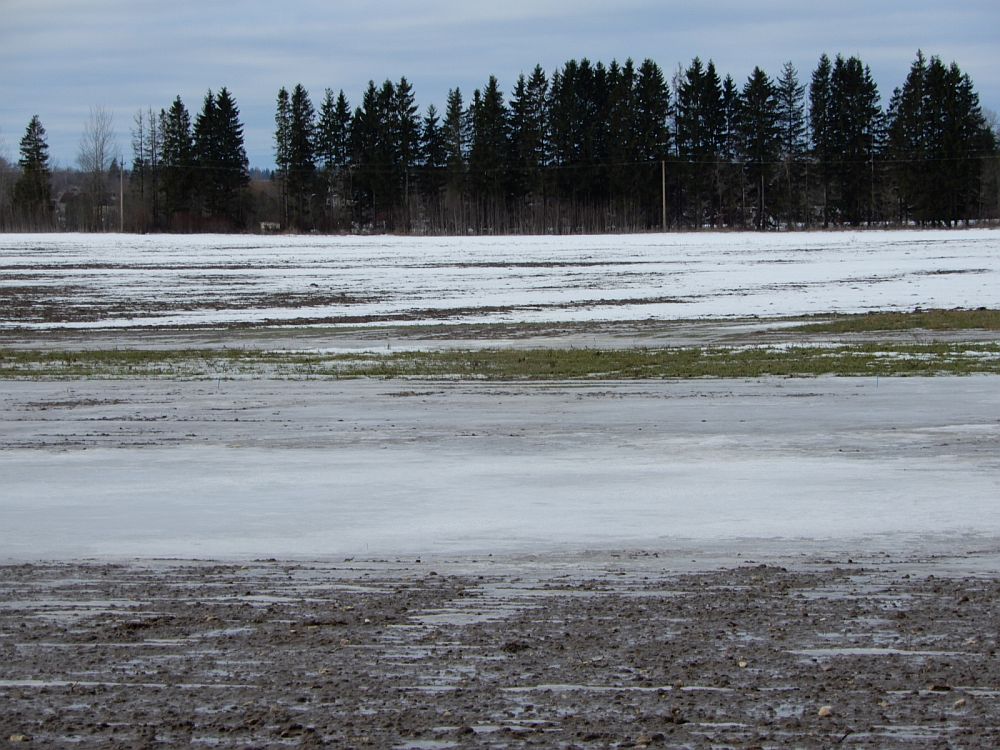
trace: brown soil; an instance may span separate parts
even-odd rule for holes
[[[7,565],[0,573],[0,746],[108,748],[205,745],[215,747],[577,747],[837,747],[895,748],[1000,747],[1000,661],[995,657],[1000,623],[1000,579],[993,575],[949,575],[947,565],[842,560],[785,567],[756,565],[689,573],[647,554],[609,560],[606,565],[502,565],[489,561],[290,563],[259,561],[248,565],[164,562]]]

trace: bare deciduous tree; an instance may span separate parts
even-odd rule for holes
[[[0,229],[9,228],[12,217],[11,210],[12,206],[11,202],[13,186],[16,179],[16,171],[12,162],[6,141],[0,132]]]
[[[102,107],[92,107],[81,138],[77,160],[79,168],[87,176],[86,192],[90,210],[91,229],[103,229],[107,219],[105,208],[108,201],[107,173],[116,150],[113,122],[113,114]]]
[[[141,185],[143,179],[147,177],[158,168],[161,148],[161,141],[159,119],[151,108],[144,111],[139,108],[133,118],[134,125],[131,131],[133,154],[133,166]]]

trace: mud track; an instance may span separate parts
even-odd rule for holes
[[[648,552],[580,561],[406,560],[316,564],[261,561],[245,565],[186,562],[28,564],[0,567],[0,745],[9,746],[123,748],[205,745],[215,747],[547,747],[580,748],[669,747],[994,747],[1000,744],[1000,662],[995,658],[1000,621],[1000,579],[980,573],[993,563],[981,560],[941,561],[890,560],[887,556],[764,565],[753,563],[688,573],[683,563]]]

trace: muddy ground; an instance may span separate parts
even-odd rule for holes
[[[757,747],[980,748],[1000,746],[1000,581],[995,574],[996,550],[956,558],[908,559],[875,552],[864,558],[734,561],[719,568],[654,552],[607,554],[586,558],[345,561],[341,563],[81,562],[4,565],[0,577],[0,746],[123,748],[176,746],[445,748],[450,747]]]

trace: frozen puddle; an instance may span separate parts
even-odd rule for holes
[[[510,384],[435,384],[440,394],[426,400],[392,398],[384,381],[228,383],[222,391],[199,382],[7,383],[0,409],[2,499],[0,503],[0,560],[101,557],[349,559],[427,554],[485,556],[621,548],[743,551],[765,545],[775,552],[871,548],[920,554],[932,548],[969,549],[1000,536],[996,499],[1000,490],[1000,378],[771,379],[682,382]],[[157,415],[157,433],[145,435],[149,447],[137,447],[131,431],[111,438],[81,436],[70,414],[32,412],[30,404],[65,401],[68,387],[77,399],[114,400],[105,431],[118,433],[116,420]],[[484,592],[502,603],[507,593]]]

